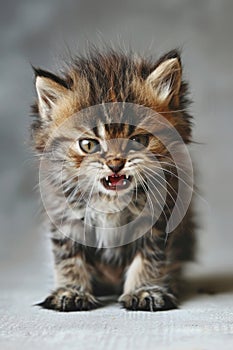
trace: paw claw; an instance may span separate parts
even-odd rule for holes
[[[147,311],[159,311],[173,309],[177,307],[176,299],[173,294],[167,292],[164,288],[158,287],[145,287],[134,291],[134,292],[127,294],[123,294],[119,299],[119,301],[125,309],[136,311],[136,310]]]
[[[55,291],[43,301],[37,304],[36,305],[46,309],[50,309],[58,311],[68,312],[73,311],[85,311],[97,308],[100,304],[94,296],[89,293],[80,293],[78,290],[69,288],[60,288]]]

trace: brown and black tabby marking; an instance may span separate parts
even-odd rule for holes
[[[120,294],[119,301],[126,309],[155,311],[177,308],[177,281],[182,262],[192,259],[194,242],[192,217],[190,209],[179,226],[167,237],[165,230],[167,219],[174,203],[168,192],[166,207],[157,221],[148,233],[130,243],[114,248],[102,248],[101,242],[107,242],[108,237],[101,237],[97,248],[82,245],[75,241],[75,220],[69,212],[65,213],[59,210],[59,204],[54,209],[54,215],[59,223],[62,215],[64,227],[74,221],[73,230],[68,236],[64,236],[55,223],[51,224],[51,237],[55,262],[56,280],[56,290],[39,305],[45,308],[61,311],[77,311],[93,309],[99,305],[98,296],[109,290]],[[34,120],[32,127],[32,135],[35,149],[40,156],[44,151],[46,143],[53,131],[72,115],[88,107],[106,103],[125,102],[145,106],[163,115],[177,130],[185,143],[191,142],[191,118],[187,111],[189,102],[187,98],[187,85],[182,79],[182,67],[178,51],[171,51],[155,63],[151,60],[128,55],[110,50],[103,53],[94,50],[86,56],[73,59],[70,68],[60,77],[40,69],[35,69],[35,82],[38,98],[37,103],[33,106]],[[134,206],[142,207],[145,200],[145,190],[136,177],[141,168],[135,161],[134,167],[129,168],[129,164],[132,160],[130,154],[119,160],[119,155],[98,152],[86,155],[81,149],[73,149],[63,157],[67,160],[65,172],[68,181],[69,176],[73,176],[73,182],[65,189],[68,201],[75,188],[77,179],[73,175],[79,168],[81,163],[86,164],[85,179],[93,183],[93,164],[102,168],[97,188],[93,192],[93,196],[99,196],[106,207],[115,207],[116,195],[101,184],[102,178],[111,174],[113,168],[124,167],[122,171],[134,178],[138,191]],[[143,116],[136,116],[132,123],[123,116],[121,120],[110,120],[101,115],[100,120],[92,130],[88,137],[101,145],[102,139],[109,140],[113,138],[130,138],[135,135],[143,134]],[[177,174],[170,155],[159,141],[149,134],[146,149],[155,154],[159,154],[159,159],[164,166],[166,179],[173,191],[173,197],[177,192]],[[57,138],[53,139],[51,147],[57,151],[57,162],[62,161],[62,147],[71,140],[67,135],[58,133]],[[83,221],[86,202],[79,199],[80,192],[73,198],[71,203],[80,215],[80,221]],[[54,177],[51,173],[51,188],[55,188],[51,196],[51,203],[60,203],[56,193],[56,168],[54,168]],[[104,218],[114,224],[114,215],[118,215],[116,221],[119,225],[127,223],[127,216],[112,213]],[[141,166],[145,165],[153,170],[153,165],[145,152],[140,150]],[[155,131],[158,126],[148,119],[151,130]],[[99,214],[91,218],[98,223],[102,220]],[[84,181],[82,185],[87,193],[90,189]],[[125,189],[117,200],[124,200]],[[135,215],[129,209],[127,213],[128,217]],[[80,129],[82,125],[77,125],[77,136]]]

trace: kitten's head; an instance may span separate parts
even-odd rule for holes
[[[35,82],[38,99],[34,109],[36,116],[33,126],[33,136],[36,149],[40,152],[49,155],[53,154],[55,162],[60,165],[63,160],[62,171],[64,175],[64,182],[68,187],[68,194],[74,197],[74,193],[79,196],[81,192],[104,195],[104,199],[118,197],[135,190],[138,186],[145,189],[145,175],[153,177],[161,164],[171,166],[173,162],[170,151],[166,147],[175,140],[170,131],[175,130],[186,144],[190,141],[191,134],[190,117],[186,111],[186,85],[182,80],[182,71],[181,62],[178,52],[174,51],[167,54],[154,64],[152,61],[116,53],[112,51],[106,54],[94,53],[85,58],[78,58],[74,60],[70,68],[62,78],[40,69],[35,69]]]

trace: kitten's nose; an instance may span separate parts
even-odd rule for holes
[[[115,173],[116,173],[123,169],[125,164],[125,159],[122,159],[117,158],[110,160],[106,163],[109,168]]]

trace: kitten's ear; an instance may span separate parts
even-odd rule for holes
[[[162,102],[167,102],[168,104],[172,101],[175,105],[179,105],[179,94],[181,85],[182,75],[182,69],[180,59],[177,53],[176,57],[168,58],[165,55],[165,58],[155,69],[152,73],[148,76],[147,81],[152,87],[157,98]]]
[[[53,109],[59,99],[67,93],[68,89],[67,83],[65,81],[51,73],[33,67],[35,74],[35,82],[36,90],[38,98],[38,106],[41,117],[46,120],[50,119],[52,109]]]

